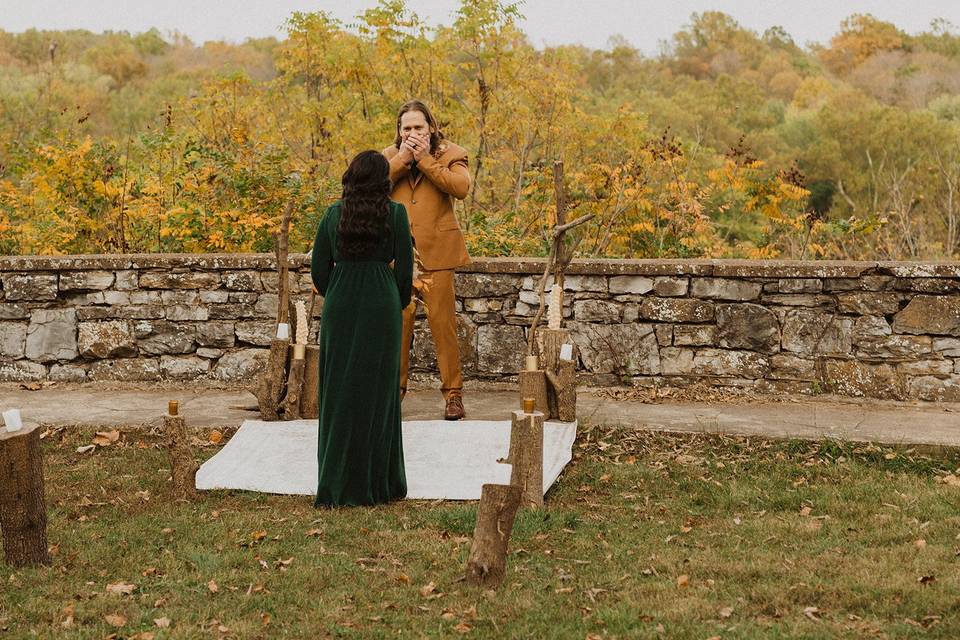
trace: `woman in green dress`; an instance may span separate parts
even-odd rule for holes
[[[319,433],[318,453],[319,477],[315,506],[371,505],[405,497],[406,485],[402,444],[399,375],[402,319],[401,310],[410,303],[413,265],[412,243],[406,211],[403,205],[390,201],[389,165],[383,154],[367,150],[354,157],[342,179],[342,199],[328,208],[319,225],[312,253],[312,281],[323,298],[320,338]]]

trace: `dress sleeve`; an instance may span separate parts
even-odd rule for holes
[[[412,292],[413,260],[413,253],[412,240],[406,208],[401,204],[394,204],[394,247],[393,251],[394,265],[394,273],[400,297],[401,309],[406,308],[410,303]]]
[[[325,296],[334,262],[333,257],[333,249],[328,228],[332,207],[330,206],[318,225],[316,236],[312,251],[311,262],[311,275],[314,286],[321,296]]]

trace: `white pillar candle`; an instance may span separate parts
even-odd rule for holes
[[[289,333],[289,323],[279,323],[277,327],[277,333],[276,335],[277,339],[288,339],[290,334]]]
[[[538,360],[536,355],[527,355],[525,362],[525,370],[530,371],[534,371],[538,369]]]
[[[566,344],[561,345],[559,357],[563,360],[573,360],[573,345],[569,343],[564,343]]]
[[[7,432],[15,432],[22,428],[22,423],[19,409],[11,409],[2,412]]]

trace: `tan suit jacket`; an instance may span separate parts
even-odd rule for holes
[[[390,163],[390,178],[393,184],[391,198],[406,207],[415,244],[424,268],[430,271],[452,269],[467,264],[470,260],[463,235],[454,212],[454,198],[463,200],[469,192],[471,180],[467,165],[467,153],[462,147],[442,139],[434,155],[427,155],[418,162],[419,175],[415,181],[409,167],[398,158],[398,149],[393,145],[382,151]]]

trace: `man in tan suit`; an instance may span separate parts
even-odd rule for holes
[[[428,321],[436,350],[445,405],[444,417],[450,421],[465,418],[462,397],[463,384],[456,327],[454,269],[470,262],[463,235],[454,212],[454,198],[464,200],[472,182],[467,167],[467,155],[464,149],[444,139],[436,121],[423,102],[413,100],[401,106],[397,121],[397,134],[394,144],[383,151],[390,164],[390,177],[393,184],[391,198],[406,206],[421,272],[413,284],[426,308]],[[417,303],[413,301],[403,312],[403,341],[400,378],[401,394],[405,394],[408,376],[410,348]]]

